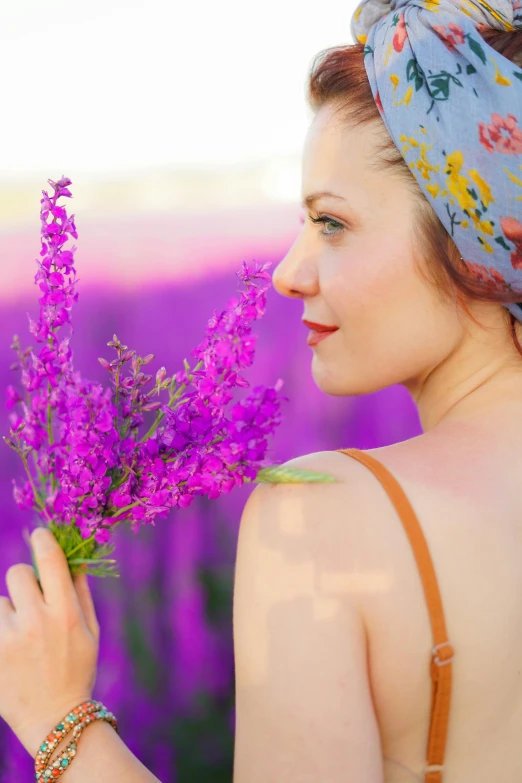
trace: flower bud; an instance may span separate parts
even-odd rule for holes
[[[166,369],[165,367],[161,367],[156,374],[156,385],[161,385],[161,383],[165,380],[166,376]]]
[[[111,365],[106,359],[102,358],[98,358],[98,360],[103,368],[109,371],[110,372],[112,371],[111,366]]]

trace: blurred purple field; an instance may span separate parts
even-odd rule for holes
[[[244,486],[216,500],[197,497],[190,508],[135,533],[119,528],[115,536],[120,579],[90,579],[102,631],[98,676],[94,695],[118,716],[121,736],[143,763],[164,783],[229,783],[232,779],[234,708],[232,630],[233,567],[239,520],[252,486]],[[310,369],[312,354],[301,322],[302,302],[285,300],[272,289],[268,290],[266,315],[253,326],[258,336],[255,365],[244,372],[250,384],[272,385],[279,377],[286,381],[282,391],[290,398],[282,407],[284,420],[270,444],[269,457],[277,464],[300,454],[344,447],[373,448],[420,434],[417,412],[406,391],[397,386],[365,397],[328,397],[315,386]],[[96,360],[98,356],[113,357],[106,345],[114,334],[141,355],[153,352],[156,358],[147,369],[152,375],[164,364],[169,374],[180,369],[185,356],[193,366],[190,351],[202,340],[207,321],[215,309],[222,310],[239,285],[235,264],[195,281],[158,283],[147,288],[120,289],[116,286],[82,285],[82,265],[78,266],[80,300],[73,310],[74,335],[72,342],[75,367],[86,377],[108,383],[108,376]],[[6,594],[4,575],[9,565],[20,561],[31,562],[21,531],[34,525],[31,515],[16,508],[12,496],[12,479],[22,475],[18,456],[4,445],[0,446],[0,493],[3,511],[0,542],[0,592]],[[3,302],[0,319],[0,386],[18,382],[18,374],[8,369],[14,358],[9,346],[16,332],[24,346],[32,342],[26,314],[37,315],[37,288],[32,295],[13,303]],[[33,779],[33,761],[9,729],[0,719],[0,782],[13,783]],[[6,435],[9,427],[5,406],[0,433]],[[256,255],[256,261],[273,261]]]

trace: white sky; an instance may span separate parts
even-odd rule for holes
[[[2,75],[0,141],[0,178],[48,177],[50,172],[98,174],[132,171],[163,164],[180,165],[234,164],[284,155],[300,154],[310,118],[304,98],[305,80],[314,55],[324,48],[352,42],[349,26],[356,0],[303,1],[287,0],[183,0],[0,0],[0,71]]]

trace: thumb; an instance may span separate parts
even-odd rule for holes
[[[88,627],[96,640],[98,640],[100,631],[93,600],[88,582],[87,574],[82,573],[74,576],[73,582],[78,598],[80,606]]]

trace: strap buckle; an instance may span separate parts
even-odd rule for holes
[[[446,665],[453,661],[454,657],[454,649],[449,641],[446,641],[437,645],[432,648],[433,658],[434,661],[437,666],[441,666]],[[442,647],[449,646],[452,655],[443,660],[439,659],[438,650]]]

